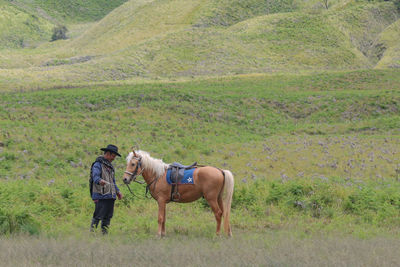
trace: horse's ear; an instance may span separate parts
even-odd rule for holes
[[[132,149],[132,151],[134,155],[134,157],[137,157],[137,155],[134,149]]]

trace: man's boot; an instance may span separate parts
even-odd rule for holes
[[[99,221],[99,219],[93,218],[92,219],[92,220],[90,228],[90,232],[94,232],[94,228],[95,228],[97,229]]]
[[[102,222],[101,226],[102,232],[104,235],[108,234],[108,230],[110,222],[109,220],[102,220]]]

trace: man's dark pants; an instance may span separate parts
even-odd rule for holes
[[[99,222],[101,219],[101,227],[103,234],[107,234],[108,228],[110,224],[111,218],[113,217],[114,205],[115,199],[102,199],[95,201],[95,209],[92,220],[91,226],[91,230],[93,231],[95,226],[97,228]]]

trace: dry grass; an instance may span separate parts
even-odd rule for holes
[[[75,239],[57,239],[38,237],[13,237],[0,239],[0,259],[3,266],[396,266],[400,259],[400,241],[388,238],[376,238],[368,240],[362,240],[349,237],[327,237],[295,238],[293,234],[274,232],[268,232],[255,235],[242,234],[231,239],[218,238],[212,239],[190,238],[178,238],[174,237],[161,240],[156,239],[148,240],[137,240],[124,237],[90,237]]]

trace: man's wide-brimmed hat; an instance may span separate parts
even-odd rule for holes
[[[118,152],[118,147],[114,145],[110,144],[105,148],[101,148],[101,150],[106,152],[108,151],[113,153],[119,156],[120,158],[121,156]]]

